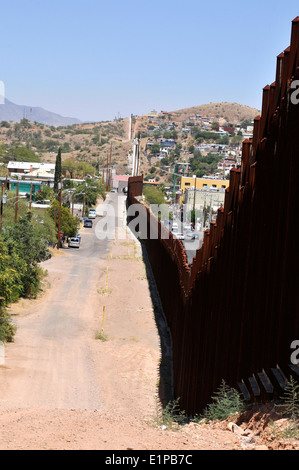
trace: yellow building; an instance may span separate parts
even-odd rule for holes
[[[229,185],[229,180],[209,178],[200,178],[186,177],[182,177],[181,180],[180,189],[184,194],[186,189],[188,190],[191,189],[213,189],[211,188],[218,189],[225,189],[230,186]]]

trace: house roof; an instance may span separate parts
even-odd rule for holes
[[[123,181],[127,182],[129,178],[129,175],[114,175],[113,179],[116,181]]]
[[[32,167],[32,170],[40,169],[49,170],[47,171],[55,170],[55,164],[46,163],[30,162],[29,162],[9,161],[7,165],[8,170],[9,169],[17,169],[30,170]]]

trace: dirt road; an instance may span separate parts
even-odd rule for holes
[[[0,367],[0,449],[98,449],[107,450],[140,449],[144,450],[229,449],[240,448],[240,441],[230,432],[220,427],[189,425],[178,431],[163,429],[157,421],[159,402],[157,395],[160,381],[161,345],[144,263],[142,259],[140,247],[129,235],[122,218],[124,198],[111,195],[107,202],[114,209],[119,202],[118,237],[114,240],[98,240],[96,223],[92,229],[84,228],[81,232],[82,240],[80,249],[61,249],[48,261],[42,264],[47,269],[50,286],[38,300],[24,301],[12,306],[11,312],[18,328],[14,343],[5,346],[5,365]],[[96,339],[96,334],[102,330],[107,340]]]

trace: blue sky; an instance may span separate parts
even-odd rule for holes
[[[11,0],[1,7],[1,58],[0,79],[5,83],[6,97],[17,104],[42,107],[65,116],[76,117],[84,121],[112,120],[116,116],[126,117],[132,113],[140,115],[153,110],[172,110],[213,102],[236,102],[257,108],[261,107],[262,88],[275,80],[276,56],[290,45],[291,22],[299,13],[298,0],[283,3],[277,0],[252,0],[248,2],[229,0],[225,2],[193,0],[83,0]]]

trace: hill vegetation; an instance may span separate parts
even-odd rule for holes
[[[166,182],[170,179],[167,174],[177,161],[187,162],[191,159],[201,157],[196,151],[196,146],[203,143],[210,142],[221,144],[229,143],[236,147],[240,146],[243,137],[233,132],[227,137],[221,137],[215,133],[200,128],[194,119],[196,115],[205,116],[214,126],[215,131],[221,126],[227,125],[231,126],[242,125],[245,129],[259,113],[256,109],[234,103],[212,103],[204,105],[166,113],[154,111],[144,116],[133,116],[132,120],[127,118],[95,123],[74,124],[69,126],[61,126],[55,127],[23,119],[17,123],[5,121],[0,122],[0,162],[5,163],[11,160],[41,161],[47,163],[54,163],[59,147],[62,152],[62,163],[65,171],[69,177],[80,177],[89,174],[103,173],[109,159],[117,174],[131,174],[130,158],[132,157],[132,145],[134,137],[140,137],[140,171],[148,179],[153,178],[157,181]],[[171,139],[175,140],[175,146],[163,161],[155,159],[160,150],[162,139]],[[203,172],[213,170],[216,166],[202,161],[201,168]],[[152,149],[147,148],[147,144],[150,139],[153,144]],[[198,165],[193,170],[199,170]]]

